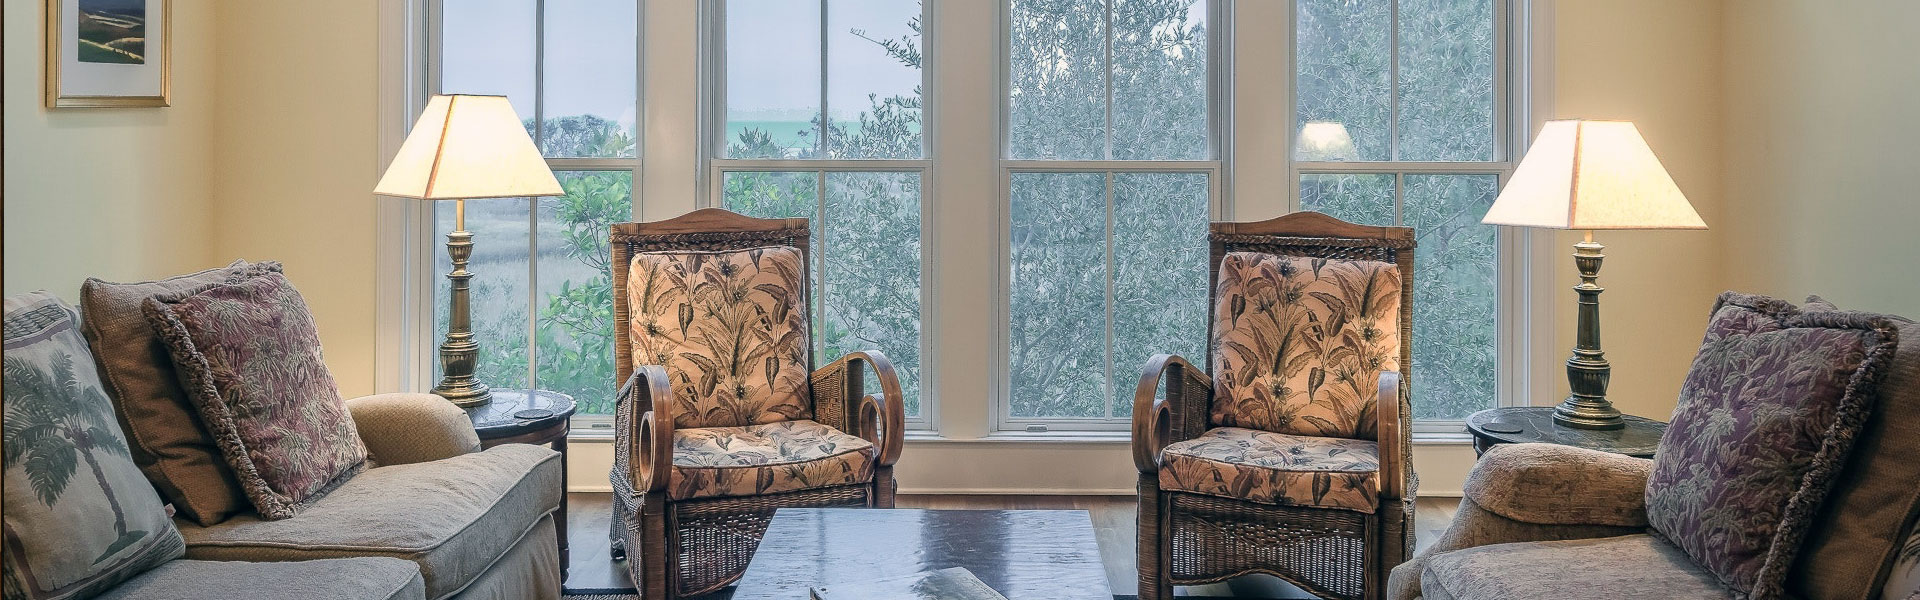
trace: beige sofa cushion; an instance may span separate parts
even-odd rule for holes
[[[198,600],[210,598],[253,598],[319,600],[424,600],[424,581],[414,563],[392,558],[345,558],[337,559],[268,563],[226,562],[189,560],[171,561],[95,598],[101,600]]]
[[[426,579],[426,598],[443,598],[464,588],[510,549],[542,517],[557,508],[562,500],[560,454],[543,447],[509,444],[449,459],[368,469],[291,518],[265,522],[252,515],[241,515],[207,529],[182,523],[188,558],[206,560],[285,561],[362,556],[384,556],[414,561]]]
[[[1433,555],[1421,577],[1421,592],[1427,600],[1531,600],[1545,598],[1560,600],[1655,598],[1663,600],[1724,600],[1729,596],[1713,575],[1693,564],[1681,550],[1644,533],[1607,538],[1486,545]]]

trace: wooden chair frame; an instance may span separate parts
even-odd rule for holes
[[[736,581],[744,571],[775,510],[784,507],[893,507],[897,487],[892,469],[901,452],[904,438],[904,398],[891,361],[877,351],[851,353],[815,370],[810,342],[807,346],[810,390],[816,421],[870,441],[879,450],[870,483],[755,496],[671,500],[666,493],[672,467],[673,397],[664,367],[657,365],[634,366],[626,285],[630,262],[638,253],[671,250],[727,251],[769,246],[788,246],[798,250],[808,265],[808,219],[758,219],[719,209],[703,209],[672,219],[647,223],[621,223],[610,226],[616,373],[621,386],[616,396],[615,463],[609,477],[614,489],[614,518],[610,534],[616,559],[632,550],[629,570],[641,597],[650,600],[705,594]],[[873,368],[882,387],[878,399],[862,389],[866,368]],[[804,275],[806,306],[812,307],[810,275]]]
[[[1136,387],[1133,412],[1132,450],[1139,477],[1137,560],[1141,600],[1172,600],[1172,585],[1199,585],[1252,573],[1272,574],[1323,598],[1381,598],[1387,573],[1412,553],[1413,500],[1417,480],[1411,468],[1410,380],[1402,373],[1382,373],[1378,400],[1379,504],[1373,514],[1326,508],[1273,505],[1160,489],[1158,475],[1160,452],[1170,443],[1193,439],[1208,430],[1213,384],[1205,369],[1177,356],[1163,354],[1150,357]],[[1414,237],[1412,228],[1356,225],[1316,212],[1298,212],[1260,222],[1215,222],[1210,227],[1208,334],[1212,340],[1214,298],[1222,258],[1229,252],[1250,251],[1299,256],[1376,260],[1396,264],[1401,276],[1400,367],[1410,367]],[[1155,398],[1163,380],[1166,384],[1165,398]],[[1210,343],[1206,364],[1212,364]]]

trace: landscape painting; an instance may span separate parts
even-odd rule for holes
[[[146,0],[78,0],[77,21],[77,53],[79,62],[123,64],[146,64]]]

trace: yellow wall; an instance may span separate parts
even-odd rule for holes
[[[1727,239],[1722,197],[1720,62],[1721,2],[1705,0],[1567,0],[1554,3],[1552,118],[1631,119],[1709,227],[1707,231],[1598,232],[1595,240],[1607,246],[1599,281],[1606,290],[1600,298],[1603,346],[1613,367],[1609,398],[1624,412],[1666,421],[1676,403],[1680,385],[1696,351],[1714,298],[1724,287],[1718,245]],[[1546,259],[1553,261],[1553,303],[1553,342],[1536,361],[1537,374],[1555,382],[1553,396],[1535,399],[1536,404],[1555,404],[1569,392],[1562,363],[1574,345],[1577,272],[1569,255],[1581,234],[1566,231],[1556,235]]]
[[[1914,273],[1920,258],[1920,186],[1914,176],[1920,161],[1920,29],[1920,3],[1903,0],[1748,0],[1724,14],[1727,66],[1724,79],[1727,203],[1722,251],[1730,287],[1799,301],[1805,294],[1818,293],[1848,308],[1882,311],[1920,318],[1920,277]]]
[[[347,397],[373,392],[375,280],[374,215],[376,165],[377,4],[369,2],[225,2],[216,16],[221,47],[216,88],[219,119],[212,126],[216,239],[211,249],[216,256],[279,260],[310,305],[320,331],[328,365]],[[288,30],[262,23],[299,23],[298,43],[288,43]],[[272,47],[271,53],[246,50]]]
[[[211,247],[212,174],[207,165],[211,154],[214,107],[214,29],[211,3],[205,0],[176,0],[172,12],[172,106],[168,108],[50,110],[43,105],[44,1],[10,0],[4,6],[4,292],[8,295],[45,288],[73,302],[85,276],[133,282],[208,267],[219,261]]]

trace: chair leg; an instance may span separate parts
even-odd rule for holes
[[[641,600],[670,600],[672,585],[669,564],[675,553],[667,541],[670,535],[666,530],[665,497],[660,493],[646,494],[641,507],[640,568],[631,570],[636,577],[635,585]]]
[[[873,475],[873,494],[872,507],[877,508],[883,508],[888,509],[895,508],[896,499],[897,483],[894,478],[892,465],[883,467],[875,467]]]
[[[1136,554],[1138,578],[1138,599],[1143,600],[1172,600],[1173,592],[1170,575],[1171,546],[1169,537],[1164,525],[1167,516],[1165,512],[1165,495],[1160,492],[1156,474],[1141,474],[1137,485],[1139,504],[1137,518],[1137,535]]]

